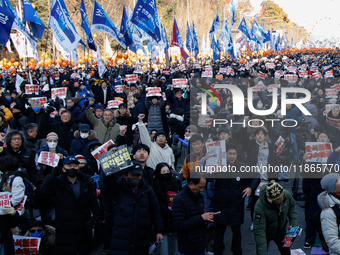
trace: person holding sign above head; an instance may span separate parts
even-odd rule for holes
[[[112,204],[109,220],[112,220],[113,227],[110,248],[110,254],[148,254],[148,250],[150,246],[150,242],[154,242],[155,240],[151,240],[152,234],[152,226],[154,226],[154,232],[156,236],[156,242],[163,240],[163,225],[158,201],[153,190],[142,177],[143,173],[143,167],[137,162],[133,160],[133,165],[123,170],[123,175],[114,186],[110,180],[114,175],[107,176],[104,180],[104,186],[101,192],[111,197]]]
[[[183,93],[181,88],[175,88],[174,90],[174,85],[171,85],[171,90],[167,90],[166,92],[166,96],[167,100],[171,103],[171,111],[174,112],[177,108],[181,108],[186,112],[188,112],[189,111],[188,106],[190,102],[190,89],[189,85],[186,86],[187,92],[186,98],[183,98]]]
[[[56,169],[50,174],[46,178],[44,183],[41,187],[40,192],[54,199],[55,203],[56,233],[55,254],[66,255],[80,254],[79,255],[91,254],[92,229],[94,221],[100,219],[100,212],[92,182],[89,178],[79,171],[79,162],[75,156],[70,156],[63,159],[62,173],[59,177]]]

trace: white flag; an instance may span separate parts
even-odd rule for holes
[[[20,95],[21,93],[20,86],[24,80],[18,73],[16,76],[16,85],[15,83],[16,90]]]
[[[11,50],[10,41],[9,39],[7,43],[6,42],[6,47],[9,52],[12,53],[14,52]]]
[[[106,35],[106,52],[110,58],[111,57],[113,56],[113,53],[108,39]]]

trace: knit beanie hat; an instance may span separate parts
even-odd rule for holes
[[[79,155],[74,156],[78,159],[79,163],[87,164],[87,162],[86,158],[82,155],[79,154]]]
[[[164,135],[167,139],[167,136],[165,132],[163,131],[158,131],[154,136],[154,141],[156,141],[157,136],[162,135]]]
[[[266,196],[269,202],[272,203],[272,201],[273,201],[279,198],[283,195],[283,187],[279,184],[276,182],[272,183],[268,183],[265,188]]]
[[[51,132],[47,135],[46,140],[47,140],[51,138],[55,138],[55,139],[59,140],[58,136],[55,132]]]
[[[334,194],[337,179],[339,176],[339,174],[337,173],[330,173],[322,178],[321,183],[322,189],[323,189],[329,193]]]

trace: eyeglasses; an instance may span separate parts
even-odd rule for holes
[[[12,137],[11,140],[18,140],[18,141],[23,139],[20,137]]]
[[[185,130],[185,132],[191,133],[191,131],[189,130]]]
[[[39,232],[39,233],[43,232],[43,229],[41,228],[37,229],[36,230],[34,229],[29,230],[30,234],[31,233]]]

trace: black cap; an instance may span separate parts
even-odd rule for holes
[[[132,163],[133,165],[125,169],[124,168],[124,173],[128,173],[130,172],[132,174],[139,174],[143,175],[143,169],[142,165],[138,162],[136,161],[132,161]]]

